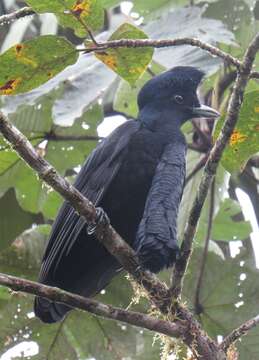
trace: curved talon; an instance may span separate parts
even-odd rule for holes
[[[106,225],[110,224],[110,222],[109,218],[102,208],[101,207],[97,207],[96,210],[96,218],[94,222],[90,223],[87,227],[87,234],[90,235],[94,234],[98,225],[101,224]]]

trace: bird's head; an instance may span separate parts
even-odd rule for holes
[[[186,121],[192,118],[202,117],[207,118],[214,118],[219,116],[219,113],[215,110],[205,105],[201,105],[197,93],[197,88],[205,74],[203,72],[193,67],[185,66],[178,66],[157,76],[156,76],[147,82],[140,91],[138,97],[138,103],[140,114],[145,110],[145,113],[157,111],[164,114],[174,114],[180,123],[180,125]]]

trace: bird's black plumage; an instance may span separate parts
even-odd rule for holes
[[[152,79],[143,87],[138,96],[139,114],[137,121],[133,120],[127,121],[99,144],[85,162],[74,185],[97,206],[102,207],[109,217],[112,224],[117,231],[137,252],[144,268],[157,272],[173,264],[178,250],[176,228],[178,209],[182,194],[185,176],[185,160],[186,144],[180,128],[185,121],[195,116],[216,116],[215,110],[201,108],[196,92],[198,86],[203,76],[203,72],[191,67],[176,67]],[[87,235],[87,224],[65,201],[55,221],[43,259],[39,279],[42,283],[59,287],[86,296],[93,296],[106,286],[121,266],[97,240],[94,235]],[[36,297],[35,302],[35,314],[42,320],[49,323],[58,321],[65,315],[69,307]]]

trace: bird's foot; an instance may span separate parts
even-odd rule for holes
[[[110,222],[109,218],[102,208],[101,207],[97,207],[96,210],[96,218],[94,222],[90,223],[87,227],[87,234],[90,235],[94,234],[96,230],[97,226],[101,224],[105,226],[106,225],[110,224]]]

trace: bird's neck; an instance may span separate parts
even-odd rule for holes
[[[180,137],[184,139],[183,135],[180,129],[182,124],[185,121],[184,116],[181,112],[176,109],[170,109],[162,107],[160,108],[154,104],[144,108],[139,112],[138,118],[142,125],[150,130],[154,132],[160,133],[167,137],[172,139],[176,137]]]

